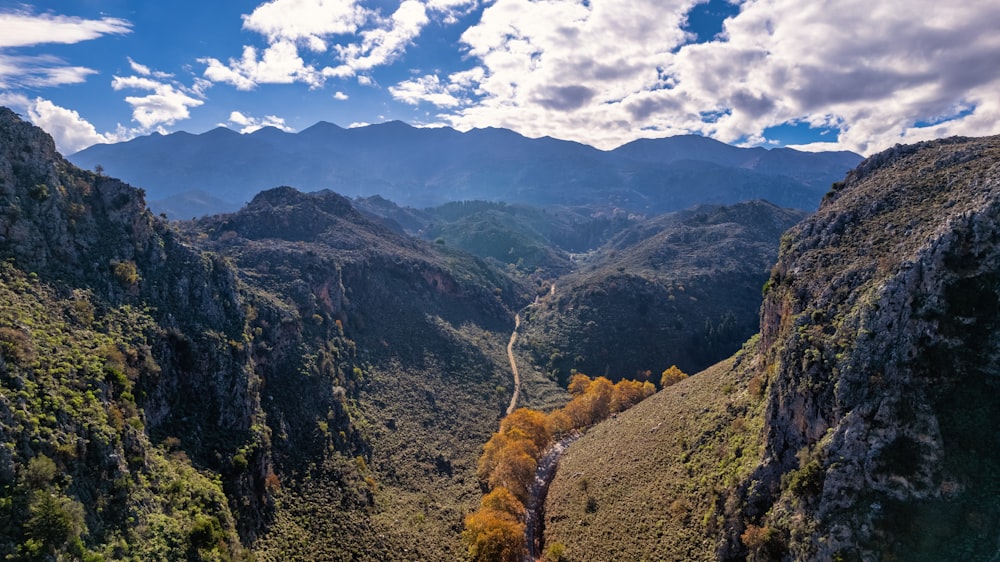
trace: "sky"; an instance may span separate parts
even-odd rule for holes
[[[348,128],[398,119],[416,126],[448,126],[461,130],[503,126],[530,137],[548,136],[611,149],[636,139],[696,133],[740,146],[788,146],[805,150],[850,150],[867,155],[894,145],[952,135],[980,136],[1000,133],[1000,6],[996,0],[559,0],[175,0],[164,2],[129,0],[53,0],[32,3],[0,0],[0,101],[52,134],[61,152],[70,154],[98,142],[118,142],[154,132],[203,132],[221,125],[246,134],[267,125],[296,132],[324,120]]]

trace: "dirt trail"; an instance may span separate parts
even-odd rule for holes
[[[513,347],[518,333],[518,329],[520,325],[520,314],[515,314],[515,328],[510,338],[507,348],[507,352],[514,380],[514,391],[509,405],[506,411],[507,415],[511,414],[516,408],[517,402],[520,392],[520,379],[517,367],[513,353]]]
[[[511,335],[507,348],[507,353],[511,368],[514,380],[514,391],[509,405],[506,411],[507,415],[511,414],[516,408],[520,393],[521,387],[521,383],[516,363],[513,352],[513,347],[517,337],[519,328],[521,323],[520,314],[515,314],[515,328]],[[538,304],[542,301],[537,295],[534,301],[523,309],[525,310]],[[553,283],[547,296],[554,296],[556,291],[556,285]]]

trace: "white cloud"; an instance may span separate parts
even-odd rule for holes
[[[316,51],[321,44],[325,44],[324,38],[331,35],[354,34],[367,19],[370,12],[362,7],[356,0],[272,0],[257,7],[251,14],[243,16],[245,29],[260,33],[273,42],[285,40],[302,41]]]
[[[48,44],[72,44],[93,39],[110,34],[125,34],[131,32],[131,24],[124,20],[113,18],[93,20],[50,14],[35,15],[27,11],[0,11],[0,67],[0,89],[36,88],[81,83],[97,71],[86,67],[72,65],[60,58],[49,55],[16,55],[8,52],[12,49]]]
[[[451,75],[447,83],[463,87],[473,102],[447,117],[458,128],[504,125],[531,136],[554,135],[609,147],[634,138],[638,129],[648,124],[636,124],[626,108],[628,102],[666,84],[661,69],[668,63],[674,51],[690,38],[682,28],[686,13],[700,0],[607,0],[588,4],[570,0],[534,2],[527,0],[497,0],[484,11],[481,20],[462,34],[462,40],[477,63],[471,70]]]
[[[108,137],[97,132],[96,128],[90,123],[82,118],[76,111],[57,106],[50,101],[38,97],[28,106],[28,116],[33,123],[47,132],[53,137],[59,150],[69,154],[95,144],[109,142]]]
[[[345,101],[349,99],[349,96],[345,93],[341,91],[337,91],[333,96],[334,99],[340,101]]]
[[[226,64],[215,58],[202,58],[198,61],[206,65],[204,76],[212,81],[228,83],[242,90],[251,90],[261,84],[284,83],[304,83],[314,88],[322,86],[327,78],[346,79],[391,63],[400,57],[430,21],[428,9],[446,21],[455,21],[455,15],[475,5],[475,0],[432,0],[432,8],[420,0],[403,0],[390,16],[384,17],[379,11],[365,8],[356,0],[272,0],[257,7],[251,14],[243,16],[245,29],[259,33],[264,36],[268,44],[261,55],[256,47],[244,46],[242,59],[229,59]],[[311,51],[310,60],[303,59],[301,50]]]
[[[196,80],[195,86],[187,87],[175,80],[154,79],[148,76],[169,76],[168,74],[154,71],[129,59],[131,65],[142,76],[114,76],[111,85],[115,91],[128,90],[144,90],[152,93],[141,96],[126,96],[125,101],[133,108],[133,120],[139,124],[142,131],[147,132],[156,127],[173,124],[190,116],[189,108],[203,106],[205,83]]]
[[[449,91],[436,75],[427,75],[415,79],[404,81],[394,86],[389,87],[389,91],[394,99],[398,100],[411,105],[417,105],[421,103],[429,103],[439,107],[456,107],[462,102]]]
[[[1000,4],[987,0],[948,4],[930,0],[840,0],[807,4],[794,0],[748,0],[740,3],[740,12],[726,21],[723,33],[711,42],[694,44],[682,25],[691,7],[705,0],[612,0],[584,3],[574,0],[495,0],[462,36],[474,65],[470,70],[448,76],[442,85],[412,79],[395,86],[394,95],[405,101],[432,101],[434,93],[447,92],[440,105],[451,110],[442,117],[458,128],[505,125],[530,136],[551,135],[611,148],[645,134],[663,135],[696,132],[731,142],[772,144],[766,131],[778,125],[800,123],[841,131],[833,142],[804,146],[855,150],[865,153],[894,144],[953,134],[981,135],[1000,132],[1000,18]],[[464,103],[451,107],[452,98]]]
[[[404,0],[390,18],[380,26],[362,32],[362,42],[337,48],[345,66],[357,71],[369,70],[377,66],[382,66],[396,59],[412,42],[429,20],[425,6],[417,0]]]
[[[73,44],[111,34],[126,34],[131,32],[131,22],[116,18],[103,18],[99,20],[90,20],[81,18],[50,14],[35,14],[25,11],[2,11],[0,15],[0,29],[5,30],[0,36],[0,48],[21,47],[52,43]]]
[[[229,122],[240,127],[239,133],[248,134],[265,127],[274,127],[286,132],[293,132],[292,128],[286,125],[285,119],[272,115],[265,116],[264,118],[255,118],[244,114],[238,111],[232,111],[229,118]]]
[[[117,142],[134,137],[139,132],[119,126],[115,132],[99,133],[91,123],[79,115],[76,111],[59,106],[49,100],[39,97],[32,99],[20,94],[9,94],[0,94],[0,104],[23,112],[29,120],[52,136],[58,150],[64,154],[71,154],[95,144]]]
[[[457,22],[459,17],[466,15],[472,11],[478,4],[477,0],[426,0],[425,4],[428,11],[438,12],[443,15],[442,20],[444,24],[453,24]]]
[[[153,73],[149,67],[136,62],[130,57],[126,57],[133,71],[138,74],[144,76],[148,76]]]
[[[82,83],[89,75],[96,74],[95,70],[79,66],[70,66],[62,59],[48,55],[32,56],[22,56],[6,55],[0,51],[0,88],[10,89],[29,88],[35,88]]]
[[[306,65],[293,42],[284,39],[271,44],[260,55],[255,47],[244,46],[243,56],[240,60],[230,59],[228,66],[213,58],[199,59],[199,61],[208,65],[204,75],[209,80],[228,83],[240,90],[251,90],[260,84],[288,84],[300,81],[316,88],[322,84],[322,75],[311,66]]]

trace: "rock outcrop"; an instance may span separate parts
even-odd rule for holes
[[[764,288],[760,330],[735,357],[658,393],[635,408],[592,429],[567,451],[546,502],[546,542],[565,543],[565,559],[806,560],[993,560],[1000,554],[1000,431],[1000,136],[977,139],[953,138],[894,148],[869,158],[834,187],[816,213],[784,234],[778,259]]]
[[[767,539],[739,548],[735,531],[722,556],[757,555],[782,553],[793,559],[890,560],[984,559],[997,554],[1000,513],[995,475],[1000,468],[1000,335],[1000,136],[980,139],[955,138],[897,147],[867,159],[827,196],[817,213],[785,234],[779,260],[768,282],[762,312],[760,350],[767,388],[763,458],[760,467],[745,481],[743,519],[737,530],[768,528]]]

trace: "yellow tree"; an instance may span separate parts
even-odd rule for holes
[[[510,447],[502,450],[497,463],[489,476],[488,483],[491,488],[505,487],[523,504],[528,500],[537,465],[536,460],[519,447]]]
[[[623,379],[614,385],[611,399],[610,408],[611,412],[620,412],[625,410],[636,404],[645,398],[643,382]]]
[[[525,434],[533,443],[536,447],[538,451],[544,450],[551,440],[551,433],[546,425],[546,416],[541,412],[525,408],[519,408],[504,418],[499,429],[501,433],[509,433],[514,430],[519,430]]]
[[[484,446],[483,453],[477,463],[477,475],[481,481],[489,481],[493,472],[504,457],[516,452],[528,455],[531,459],[538,459],[540,452],[533,440],[523,431],[517,428],[508,428],[507,432],[496,432]]]
[[[594,396],[594,401],[592,404],[592,417],[595,422],[608,418],[611,412],[610,407],[612,397],[614,390],[614,386],[612,382],[605,377],[601,376],[593,380],[586,390],[587,395]]]
[[[676,365],[672,365],[671,367],[663,371],[661,378],[661,388],[665,388],[686,379],[688,375],[679,369]]]
[[[568,392],[574,397],[584,394],[592,381],[591,378],[584,374],[576,374],[571,377],[568,387]]]
[[[573,429],[574,428],[572,420],[563,409],[551,411],[546,417],[546,427],[550,435],[557,436],[561,435]]]
[[[470,559],[475,562],[520,562],[524,554],[524,538],[525,524],[504,516],[502,512],[484,509],[465,517],[465,529],[462,534],[463,539],[467,547]]]
[[[494,489],[481,499],[480,509],[505,514],[516,521],[523,522],[525,518],[526,511],[524,505],[506,488],[501,486]]]

